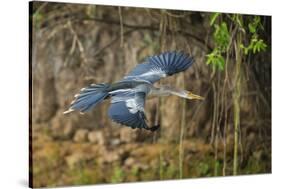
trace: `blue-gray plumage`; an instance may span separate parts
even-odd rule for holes
[[[138,80],[142,79],[151,82],[149,83],[153,83],[159,80],[164,77],[169,76],[174,74],[185,70],[190,66],[191,66],[193,62],[193,58],[190,57],[180,52],[166,52],[159,55],[153,56],[147,58],[144,63],[138,65],[126,76],[125,76],[123,80],[131,80],[138,79]]]
[[[148,127],[145,114],[144,115],[145,100],[148,95],[156,95],[160,96],[171,95],[175,95],[189,99],[203,99],[203,98],[188,91],[184,90],[178,90],[168,86],[163,86],[159,88],[154,87],[152,84],[164,77],[169,76],[184,71],[191,66],[194,61],[191,57],[181,52],[166,52],[159,55],[148,57],[142,64],[138,64],[131,72],[120,81],[112,84],[93,84],[86,88],[81,89],[80,93],[76,95],[69,108],[69,109],[63,113],[68,113],[76,110],[82,112],[86,112],[93,108],[104,100],[111,97],[111,105],[108,112],[109,117],[114,121],[120,124],[128,126],[132,128],[142,128],[153,131],[157,129],[159,126]]]

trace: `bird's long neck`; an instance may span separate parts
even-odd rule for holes
[[[160,87],[161,88],[154,87],[152,88],[151,89],[150,93],[151,95],[164,96],[169,96],[171,95],[182,96],[182,94],[180,92],[175,89],[166,88]]]

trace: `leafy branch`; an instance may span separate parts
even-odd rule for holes
[[[237,26],[241,32],[245,34],[246,39],[242,40],[239,46],[242,50],[244,55],[247,55],[251,53],[255,54],[266,50],[267,46],[263,39],[259,38],[259,31],[263,29],[260,16],[249,17],[251,18],[249,20],[243,19],[237,14],[231,15],[233,16],[227,15],[229,20],[225,19],[221,13],[213,13],[210,17],[210,25],[213,32],[214,49],[207,55],[207,59],[206,64],[211,65],[215,68],[217,68],[220,70],[224,70],[225,64],[225,54],[228,49],[231,42],[231,36],[229,31],[231,31],[231,25],[233,24]]]

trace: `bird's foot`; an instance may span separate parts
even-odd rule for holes
[[[150,131],[153,132],[159,129],[160,127],[160,125],[157,125],[153,126],[149,128],[145,128],[145,129]]]

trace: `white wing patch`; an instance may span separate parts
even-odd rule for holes
[[[129,112],[130,110],[130,113],[134,114],[138,112],[137,105],[135,99],[129,99],[125,101],[126,103],[126,107],[127,105]]]
[[[144,111],[144,108],[138,104],[137,103],[135,98],[130,98],[132,99],[127,99],[125,102],[127,107],[128,107],[129,112],[133,114],[137,113],[139,111]]]
[[[165,77],[168,75],[160,68],[157,67],[153,68],[147,72],[145,73],[140,74],[140,75],[130,76],[126,76],[123,78],[136,78],[149,76],[158,75],[161,77]]]
[[[159,68],[155,67],[157,68],[153,68],[148,72],[144,73],[138,76],[142,76],[140,77],[144,76],[159,75],[162,77],[166,77],[166,73],[160,68]]]
[[[135,90],[131,89],[117,89],[119,90],[115,90],[108,93],[111,94],[117,94],[122,92],[127,93],[133,92]]]
[[[124,101],[125,101],[129,98],[126,96],[114,96],[113,98],[112,96],[111,103],[116,103]]]
[[[109,94],[113,95],[117,95],[116,96],[112,96],[111,101],[111,103],[115,103],[128,100],[128,99],[132,99],[130,98],[132,97],[128,96],[135,93],[135,90],[133,89],[121,89],[117,90],[109,92]]]

